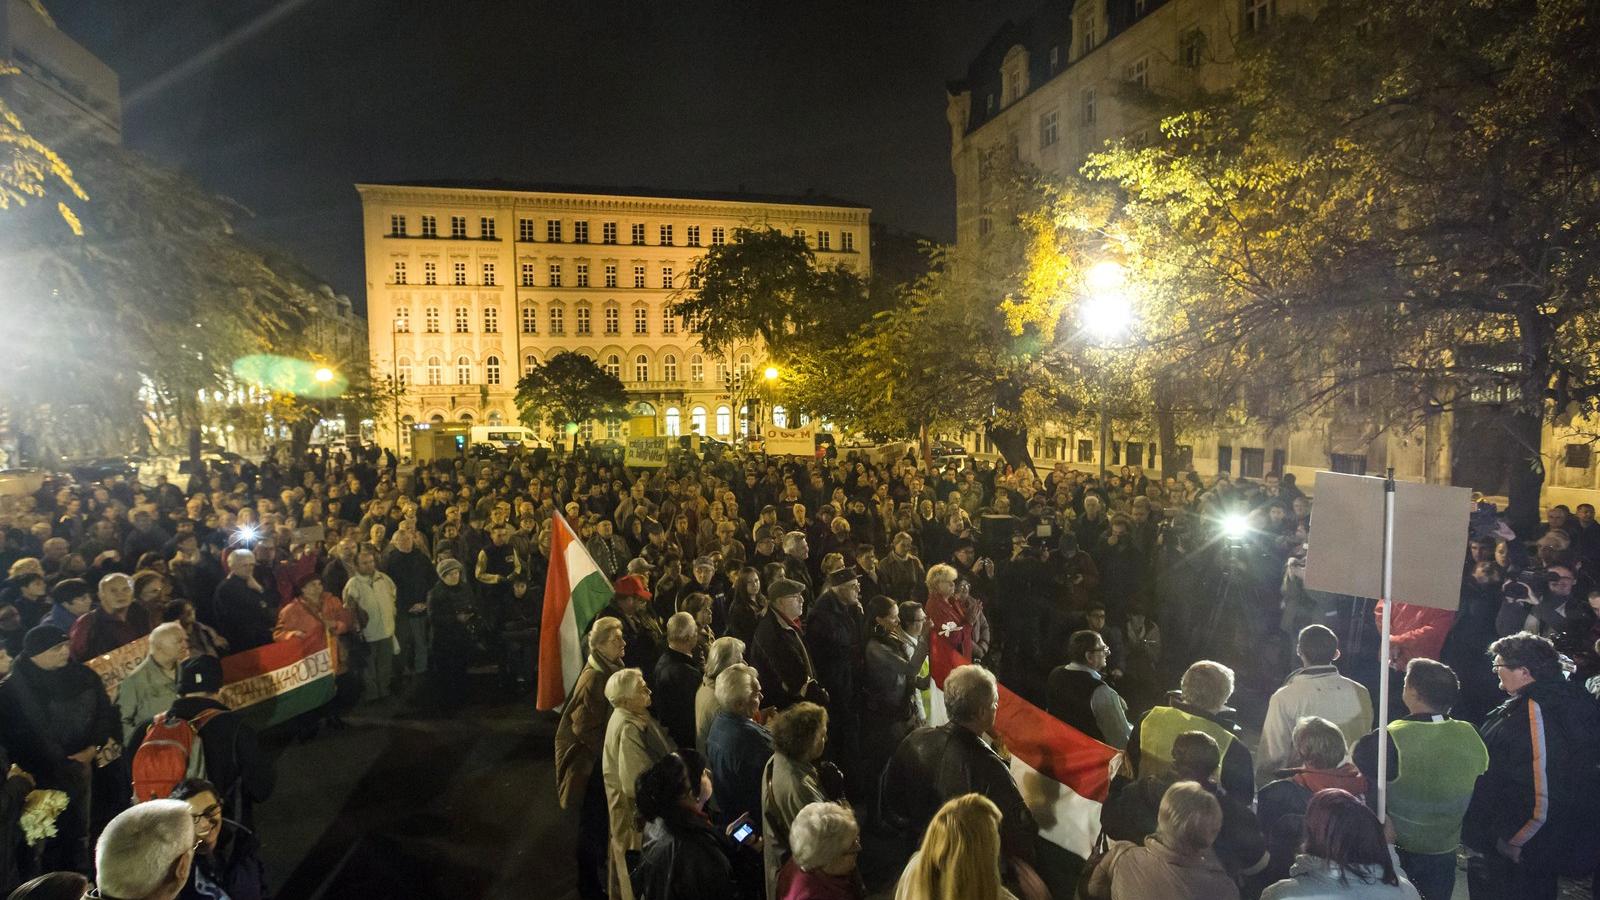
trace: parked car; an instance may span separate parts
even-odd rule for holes
[[[86,484],[98,481],[105,481],[119,476],[130,480],[138,477],[138,463],[130,456],[112,456],[69,459],[62,462],[61,468],[78,481]]]
[[[936,439],[931,442],[930,454],[935,464],[940,466],[950,463],[963,464],[969,457],[969,453],[966,447],[958,442],[946,439]]]

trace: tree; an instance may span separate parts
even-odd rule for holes
[[[1509,448],[1511,520],[1522,529],[1537,521],[1545,422],[1596,409],[1600,386],[1600,102],[1600,20],[1579,0],[1332,0],[1312,18],[1287,18],[1242,48],[1235,86],[1191,101],[1186,111],[1162,122],[1162,139],[1148,148],[1123,143],[1091,159],[1084,172],[1126,192],[1118,224],[1149,309],[1150,347],[1198,373],[1234,373],[1235,403],[1260,421],[1279,423],[1353,407],[1380,412],[1378,427],[1407,429],[1445,412],[1474,422],[1477,440]]]
[[[18,114],[4,99],[0,97],[0,145],[7,149],[0,159],[0,211],[24,207],[32,200],[49,198],[54,184],[56,191],[63,190],[76,201],[85,201],[89,199],[66,160],[29,131]],[[72,232],[81,235],[82,229],[76,213],[64,200],[57,200],[56,213]],[[0,78],[18,77],[21,71],[13,65],[0,60]],[[54,25],[36,0],[30,3],[47,24]]]
[[[559,426],[569,423],[581,423],[595,420],[615,421],[627,418],[628,397],[622,383],[618,377],[607,372],[591,359],[578,353],[563,351],[554,354],[519,380],[514,400],[523,423],[537,430],[541,420],[551,420]]]

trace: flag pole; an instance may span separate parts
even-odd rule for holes
[[[1388,778],[1387,751],[1387,729],[1389,718],[1391,620],[1394,600],[1392,595],[1393,579],[1395,501],[1394,467],[1387,467],[1384,485],[1384,508],[1382,570],[1382,604],[1380,645],[1379,713],[1377,733],[1377,815],[1381,823],[1386,821],[1387,782]]]

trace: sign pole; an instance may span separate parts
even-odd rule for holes
[[[1393,582],[1395,499],[1396,486],[1393,466],[1386,469],[1384,488],[1384,507],[1382,573],[1382,607],[1379,663],[1380,667],[1379,714],[1377,733],[1377,814],[1380,822],[1386,822],[1387,781],[1388,777],[1387,754],[1387,727],[1389,718],[1391,621],[1393,608]]]

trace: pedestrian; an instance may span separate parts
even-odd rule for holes
[[[1171,898],[1175,900],[1237,900],[1241,893],[1231,877],[1210,851],[1222,827],[1223,815],[1217,799],[1197,783],[1180,781],[1168,788],[1161,801],[1156,832],[1140,845],[1112,840],[1090,873],[1085,896],[1094,900],[1146,900],[1150,898]]]
[[[181,624],[169,622],[157,626],[151,633],[146,658],[117,685],[116,703],[122,725],[120,740],[126,743],[132,740],[156,714],[166,711],[177,697],[178,665],[189,656],[188,638]]]
[[[1334,664],[1340,654],[1337,635],[1324,625],[1313,624],[1301,629],[1297,641],[1297,652],[1302,664],[1270,698],[1257,753],[1257,782],[1263,784],[1277,776],[1275,772],[1290,765],[1290,737],[1297,724],[1306,717],[1317,716],[1333,722],[1345,736],[1347,745],[1351,746],[1373,727],[1373,707],[1366,687],[1340,674]]]
[[[687,612],[677,612],[668,619],[666,630],[667,646],[657,662],[653,680],[658,718],[678,747],[694,747],[696,738],[695,701],[702,678],[702,669],[694,661],[693,654],[699,639],[699,629],[694,617]]]
[[[588,632],[589,656],[562,711],[555,735],[555,761],[558,803],[563,809],[579,811],[576,859],[578,871],[578,895],[583,900],[599,900],[607,895],[605,871],[608,865],[608,816],[601,760],[605,744],[604,737],[614,708],[604,692],[609,678],[621,669],[625,650],[622,623],[612,617],[597,619]],[[459,564],[455,564],[453,576],[460,577]]]
[[[1067,644],[1068,663],[1055,669],[1050,675],[1047,692],[1047,711],[1068,725],[1093,738],[1120,750],[1127,745],[1131,727],[1127,718],[1127,704],[1105,680],[1102,674],[1110,655],[1110,648],[1097,630],[1082,630],[1073,634]]]

